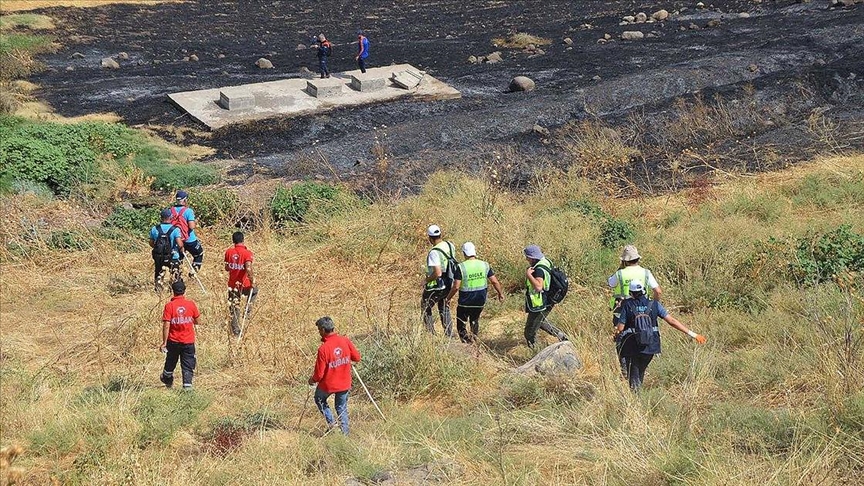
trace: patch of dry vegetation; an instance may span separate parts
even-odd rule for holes
[[[82,8],[97,7],[112,4],[132,4],[153,5],[161,3],[181,3],[186,0],[4,0],[0,5],[0,11],[5,12],[12,12],[33,10],[54,7],[71,7]]]
[[[795,240],[845,225],[864,235],[864,156],[829,159],[785,173],[757,175],[704,188],[710,198],[676,194],[661,198],[606,201],[578,171],[541,173],[535,193],[518,195],[500,189],[495,179],[436,173],[419,196],[309,212],[303,223],[276,232],[267,221],[273,187],[241,186],[237,196],[259,219],[248,220],[247,243],[254,252],[261,293],[240,343],[229,338],[220,251],[229,245],[232,219],[200,229],[208,254],[202,276],[207,293],[190,284],[189,294],[202,309],[195,393],[183,394],[160,389],[159,314],[168,296],[150,291],[150,261],[143,234],[106,238],[97,226],[102,216],[70,202],[32,194],[5,198],[2,229],[3,247],[2,312],[2,441],[27,448],[18,461],[27,482],[239,484],[332,484],[353,476],[368,481],[386,469],[408,484],[418,467],[440,484],[742,484],[854,483],[864,469],[864,389],[861,385],[864,311],[859,273],[807,284],[787,277],[788,252],[761,247],[773,238]],[[664,328],[664,353],[650,365],[644,394],[633,396],[620,379],[609,333],[604,277],[616,268],[618,248],[603,247],[597,210],[631,222],[641,253],[664,287],[664,302],[680,320],[709,337],[709,345],[698,349],[680,335]],[[423,332],[417,307],[427,224],[435,222],[453,242],[474,241],[511,294],[503,304],[489,303],[481,323],[482,347],[470,348]],[[506,371],[532,355],[522,343],[523,245],[534,242],[570,273],[573,290],[552,316],[570,335],[586,366],[573,380],[516,379]],[[323,422],[309,404],[301,422],[317,337],[313,320],[325,314],[333,316],[340,330],[354,338],[367,360],[357,368],[389,417],[384,423],[358,387],[351,397],[352,437],[324,436]],[[90,242],[83,250],[59,249],[50,233],[71,231]]]
[[[527,33],[521,32],[517,32],[505,38],[497,38],[493,39],[493,44],[498,47],[514,49],[523,49],[532,45],[536,47],[539,46],[549,45],[553,42],[549,39],[540,37]]]

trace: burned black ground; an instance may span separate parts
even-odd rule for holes
[[[187,134],[184,140],[216,148],[216,159],[233,159],[236,181],[258,171],[276,176],[337,178],[389,190],[412,190],[434,169],[459,166],[473,171],[498,162],[494,154],[507,153],[510,167],[502,171],[508,185],[521,186],[530,180],[531,169],[539,165],[568,166],[571,155],[561,146],[556,129],[574,121],[592,119],[614,127],[641,151],[626,174],[642,188],[675,188],[706,170],[766,170],[812,157],[816,153],[864,148],[864,6],[834,8],[826,1],[718,1],[701,10],[692,2],[647,3],[620,1],[530,1],[322,2],[218,1],[204,0],[146,7],[119,5],[90,9],[49,8],[45,12],[58,20],[57,38],[65,47],[46,61],[48,69],[35,80],[43,87],[39,95],[64,116],[116,111],[128,124],[148,126],[175,142],[177,126],[204,130],[166,100],[167,93],[299,76],[300,67],[315,69],[312,51],[294,49],[322,31],[337,45],[331,69],[351,69],[355,29],[364,28],[372,41],[371,64],[412,63],[462,91],[463,99],[439,102],[403,101],[291,119],[278,119],[222,129],[207,137]],[[692,102],[746,104],[760,116],[746,118],[732,134],[693,140],[672,140],[663,132],[677,115],[675,100],[682,97]],[[552,39],[545,55],[530,57],[523,52],[504,50],[504,61],[496,64],[468,64],[467,57],[493,52],[493,39],[518,31]],[[681,12],[664,22],[619,26],[621,16],[661,9]],[[527,74],[538,83],[533,93],[504,93],[510,78]],[[122,52],[130,54],[119,70],[100,69],[99,59]],[[617,40],[623,30],[640,30],[653,36],[640,41]],[[677,166],[677,152],[690,150],[702,155]],[[258,70],[253,63],[262,56],[273,60],[274,70]],[[535,125],[553,130],[550,136],[535,133]],[[608,32],[614,39],[604,45],[596,41]],[[566,36],[574,41],[571,49],[560,41]],[[71,59],[73,52],[83,53],[85,59]],[[182,61],[194,53],[200,62]],[[710,20],[720,20],[719,26],[707,27]]]

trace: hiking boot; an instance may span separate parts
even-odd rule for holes
[[[171,389],[173,386],[173,379],[174,381],[173,375],[167,375],[163,372],[160,376],[160,381],[164,384],[166,388]]]

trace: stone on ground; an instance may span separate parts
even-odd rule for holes
[[[526,91],[531,91],[535,89],[535,82],[531,79],[525,76],[515,76],[511,81],[509,85],[509,91],[512,92]]]
[[[118,59],[123,60],[128,60],[129,58],[129,57],[128,53],[124,52],[120,52],[118,55]]]
[[[657,21],[661,21],[665,20],[669,17],[669,13],[666,9],[662,9],[653,13],[651,17],[655,20]]]
[[[551,345],[539,352],[536,356],[526,363],[515,370],[516,373],[522,374],[528,376],[539,374],[545,376],[550,376],[572,374],[581,369],[583,365],[573,345],[570,341],[556,343]]]
[[[647,16],[644,12],[639,12],[635,17],[635,18],[636,23],[644,23],[646,22],[648,17]]]
[[[497,51],[492,53],[485,57],[485,62],[488,63],[497,63],[502,61],[503,59],[500,51]]]
[[[274,67],[271,61],[265,58],[261,58],[256,62],[256,66],[261,69],[271,69]]]
[[[109,57],[110,58],[103,58],[101,61],[101,67],[109,69],[119,69],[120,65],[113,59]]]
[[[644,37],[644,33],[640,31],[624,31],[621,35],[621,39],[626,40],[642,40]]]
[[[199,57],[195,54],[193,54],[189,56],[189,60],[193,62],[197,62],[199,61]]]

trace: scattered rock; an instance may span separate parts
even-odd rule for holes
[[[608,39],[603,38],[599,38],[598,40],[597,38],[597,43],[602,44],[604,44],[608,42]]]
[[[472,55],[467,59],[470,64],[475,64],[479,62],[479,60],[476,56]]]
[[[119,69],[120,65],[113,59],[109,57],[110,58],[103,58],[101,61],[101,67],[109,69]]]
[[[664,9],[662,9],[657,11],[652,14],[651,18],[657,21],[662,21],[666,20],[669,16],[669,12]]]
[[[646,38],[656,38],[658,37],[657,33],[653,32],[651,32],[645,35]]]
[[[299,70],[301,77],[305,78],[310,79],[314,78],[317,75],[306,67],[304,66],[299,69]]]
[[[297,44],[297,45],[295,49],[297,51],[307,50],[307,46],[304,44]]]
[[[567,37],[562,40],[563,44],[569,46],[573,44],[573,42],[571,38]]]
[[[189,60],[193,62],[197,62],[199,61],[199,57],[195,54],[191,54],[193,55],[189,56]]]
[[[682,26],[679,27],[679,31],[686,31],[688,28],[687,27],[682,25]]]
[[[225,55],[220,53],[219,55],[218,53],[217,59],[224,59],[226,56]]]
[[[648,17],[647,16],[644,12],[640,12],[636,14],[635,19],[636,23],[644,23],[646,22]]]
[[[497,51],[485,57],[485,58],[484,62],[493,64],[503,61],[502,56],[500,51]]]
[[[589,23],[585,23],[580,25],[580,29],[586,30],[590,30],[594,28],[595,27],[591,24]]]
[[[533,55],[536,56],[544,55],[545,53],[546,52],[542,49],[541,49],[538,48],[533,51]]]
[[[70,57],[73,59],[84,59],[85,57],[82,53],[78,52],[74,52]]]
[[[188,62],[190,61],[190,57],[189,56],[185,56],[182,60],[184,62]]]
[[[630,23],[634,23],[636,19],[634,16],[625,16],[621,19],[625,22]]]
[[[535,88],[535,82],[531,79],[525,76],[515,76],[511,81],[509,85],[509,92],[529,91],[533,91]]]
[[[257,61],[256,62],[256,66],[261,69],[271,69],[274,67],[271,61],[265,58],[261,58]]]
[[[624,31],[621,35],[621,40],[642,40],[644,37],[644,33],[640,31]]]
[[[592,77],[592,80],[595,81],[599,81],[603,78],[600,77],[602,76],[596,75]]]
[[[758,71],[759,67],[755,64],[751,64],[747,67],[750,72],[754,72]]]
[[[712,19],[712,20],[707,21],[706,28],[715,28],[721,25],[723,23],[718,19]]]
[[[604,39],[607,40],[611,40],[612,38],[611,34],[607,33],[604,34]]]
[[[738,14],[739,19],[740,18],[750,18],[750,14],[746,12],[742,12]]]
[[[696,4],[696,8],[702,9],[705,8],[705,4],[703,2],[699,2]]]
[[[700,30],[700,27],[694,23],[692,23],[687,27],[691,30]]]
[[[69,71],[70,72],[75,70],[76,69],[72,66],[68,66],[67,68],[66,66],[66,71]]]
[[[537,374],[548,376],[567,374],[572,374],[582,368],[582,363],[572,343],[568,341],[556,343],[551,345],[539,352],[536,356],[526,363],[515,370],[516,373],[530,376]]]
[[[129,58],[129,57],[128,53],[124,52],[120,52],[117,57],[121,60],[128,60]]]
[[[571,46],[569,46],[565,48],[565,51],[569,51],[573,50],[573,47]]]
[[[550,131],[548,129],[537,124],[536,124],[532,127],[532,131],[544,137],[548,137],[550,135]]]

